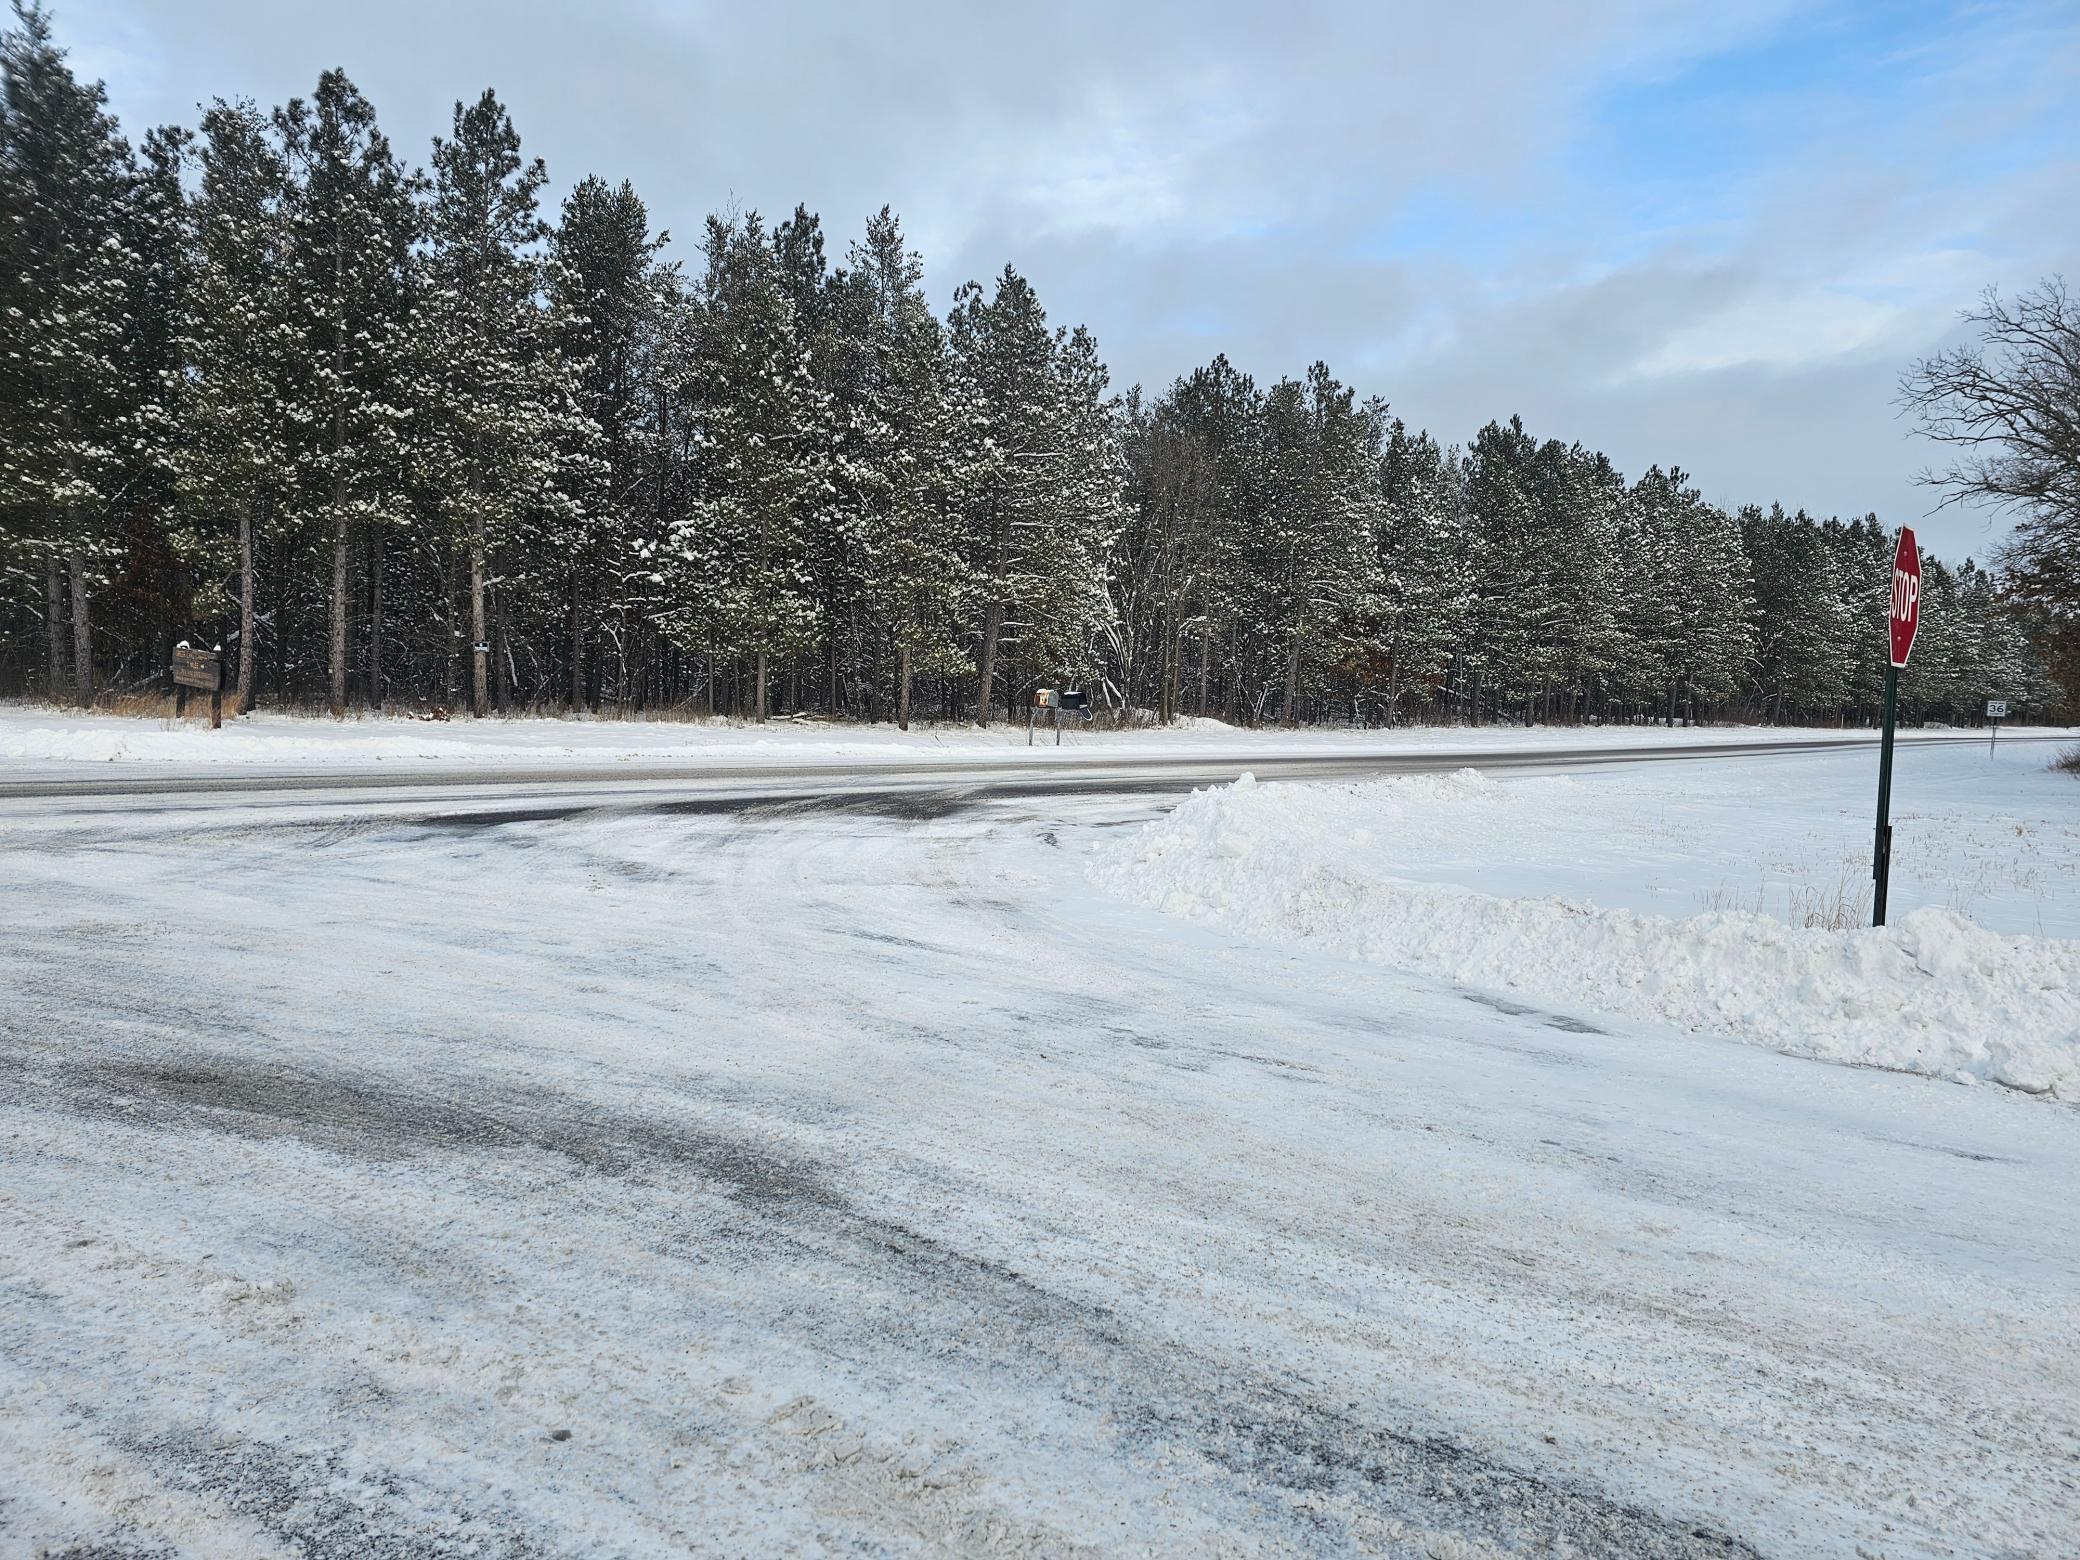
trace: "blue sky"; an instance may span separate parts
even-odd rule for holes
[[[1033,279],[1055,319],[1091,325],[1119,382],[1158,385],[1219,350],[1266,379],[1317,359],[1450,441],[1515,411],[1536,431],[1605,448],[1626,472],[1679,463],[1714,497],[1918,521],[1932,501],[1912,480],[1933,455],[1894,414],[1895,381],[1914,356],[1954,338],[1956,313],[1988,285],[2013,290],[2080,264],[2080,3],[1678,4],[1665,0],[1491,0],[1485,4],[1063,4],[1026,8],[804,0],[784,5],[365,0],[354,6],[275,0],[57,0],[57,29],[130,126],[193,118],[212,94],[280,102],[340,63],[375,102],[396,142],[419,159],[456,99],[495,85],[561,190],[588,171],[633,179],[659,224],[690,236],[706,211],[733,204],[781,212],[802,199],[823,213],[834,251],[887,201],[923,250],[935,294],[1014,262]],[[1921,527],[1945,553],[1981,552],[2005,528],[1996,517],[1951,511]]]

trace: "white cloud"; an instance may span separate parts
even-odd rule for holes
[[[1734,367],[1756,366],[1780,370],[1793,369],[1862,353],[1894,340],[1908,312],[1897,306],[1831,288],[1812,288],[1748,298],[1675,329],[1632,365],[1631,374],[1644,378],[1707,373]]]

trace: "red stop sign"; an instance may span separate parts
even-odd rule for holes
[[[1890,614],[1890,662],[1893,667],[1904,667],[1907,663],[1918,627],[1921,598],[1921,569],[1917,544],[1912,528],[1902,527],[1898,534],[1892,579]]]

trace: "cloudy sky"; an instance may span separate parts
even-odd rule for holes
[[[1956,336],[1955,316],[1987,285],[2016,290],[2055,270],[2080,278],[2080,0],[1937,4],[1497,0],[1440,4],[951,4],[365,0],[54,0],[57,28],[82,75],[102,77],[127,128],[193,119],[211,95],[280,102],[342,64],[416,159],[462,97],[494,85],[560,190],[588,171],[635,181],[658,224],[690,237],[711,208],[819,209],[839,248],[875,207],[893,203],[925,256],[935,296],[1011,262],[1033,279],[1055,320],[1092,326],[1119,383],[1158,386],[1221,351],[1263,379],[1318,359],[1448,440],[1516,411],[1534,431],[1605,448],[1625,471],[1679,463],[1714,497],[1916,521],[1933,501],[1912,479],[1933,455],[1895,414],[1894,384],[1911,358]],[[1946,553],[1984,552],[1998,518],[1954,510],[1925,521],[1922,539]]]

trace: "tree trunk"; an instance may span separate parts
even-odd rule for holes
[[[332,418],[333,500],[335,519],[329,673],[329,695],[333,719],[343,719],[345,712],[347,630],[346,625],[347,538],[345,450],[346,443],[345,404],[336,402]],[[331,301],[334,309],[332,355],[334,395],[340,395],[345,381],[345,351],[346,325],[341,312],[346,304],[345,245],[336,241],[333,247],[334,276]]]
[[[277,602],[277,621],[272,639],[275,648],[272,675],[273,695],[278,706],[289,703],[291,688],[289,671],[292,635],[285,602]],[[293,549],[286,539],[278,539],[272,555],[272,566],[263,566],[260,571],[268,574],[270,578],[289,579],[294,564]],[[265,534],[256,541],[256,546],[265,547]],[[297,692],[300,696],[305,691],[298,688]]]
[[[75,696],[83,706],[91,703],[93,695],[92,624],[85,560],[76,552],[69,558],[73,653],[72,671]]]
[[[330,710],[334,720],[343,719],[346,712],[346,685],[348,541],[346,512],[344,506],[344,478],[335,478],[335,524],[333,544],[328,693]]]
[[[242,509],[239,532],[240,560],[240,618],[238,664],[234,714],[242,715],[252,709],[256,646],[255,561],[253,511],[259,499]]]
[[[473,717],[481,719],[488,715],[488,658],[485,609],[485,567],[486,557],[485,530],[480,507],[474,521],[469,555],[472,686],[471,691]]]
[[[1211,629],[1210,625],[1202,630],[1201,649],[1198,672],[1198,715],[1202,720],[1208,717],[1210,708],[1209,695],[1211,649]]]
[[[1002,603],[991,602],[984,611],[978,671],[977,724],[986,727],[991,723],[995,662],[1003,615]]]
[[[898,649],[898,689],[897,722],[900,730],[908,732],[909,726],[911,699],[911,652],[907,645]]]
[[[378,710],[382,709],[386,695],[384,668],[384,547],[381,529],[372,527],[370,531],[370,552],[369,565],[371,582],[369,649],[368,694],[371,705]]]
[[[511,678],[505,588],[501,585],[492,588],[494,632],[493,642],[494,691],[496,708],[502,713],[508,713],[512,706],[513,687]]]
[[[583,704],[584,674],[584,640],[579,571],[574,564],[568,579],[568,618],[570,669],[568,706],[574,712]]]
[[[444,650],[443,669],[443,703],[451,709],[457,701],[457,646],[456,619],[459,609],[456,601],[458,568],[455,549],[451,542],[443,547],[442,569]]]
[[[1174,597],[1166,595],[1161,629],[1162,639],[1159,670],[1158,719],[1161,726],[1168,727],[1177,717],[1181,651],[1177,607]]]
[[[765,649],[759,649],[755,659],[755,704],[754,720],[761,724],[766,721],[768,661]]]
[[[1296,725],[1298,692],[1299,644],[1297,634],[1289,647],[1286,670],[1281,722],[1286,729],[1291,729]]]
[[[69,668],[66,662],[64,630],[64,589],[59,562],[54,556],[46,560],[45,571],[48,666],[47,693],[53,699],[58,698],[69,679]]]

